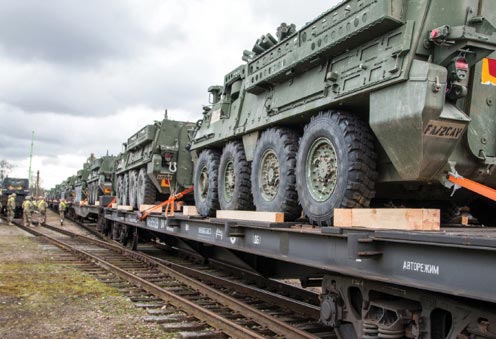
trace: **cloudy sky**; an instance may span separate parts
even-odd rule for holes
[[[34,130],[33,174],[40,169],[43,186],[49,188],[75,173],[89,155],[117,154],[121,149],[122,142],[144,125],[161,119],[166,108],[173,119],[196,121],[200,116],[200,108],[209,101],[206,89],[212,84],[221,84],[224,74],[242,63],[241,56],[244,49],[250,49],[258,36],[269,32],[275,35],[275,29],[282,21],[294,23],[299,27],[339,1],[335,0],[187,0],[84,0],[0,0],[0,157],[16,165],[10,176],[27,177],[31,136]]]

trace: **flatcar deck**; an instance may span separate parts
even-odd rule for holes
[[[319,228],[295,224],[283,224],[282,228],[274,224],[266,224],[256,223],[250,226],[248,222],[187,217],[180,214],[168,219],[160,215],[150,215],[146,221],[137,221],[136,214],[109,209],[105,209],[105,218],[122,224],[135,226],[169,236],[246,253],[268,259],[277,260],[280,264],[271,266],[270,274],[279,277],[314,276],[332,272],[362,279],[379,281],[401,286],[405,286],[492,302],[496,302],[496,277],[489,268],[496,262],[496,228],[447,228],[437,232],[380,231],[336,228],[331,227]]]

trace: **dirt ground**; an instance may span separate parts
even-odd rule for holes
[[[143,319],[147,314],[145,310],[138,308],[115,289],[98,281],[90,275],[53,260],[48,246],[43,246],[32,236],[14,226],[7,226],[4,220],[0,225],[0,338],[172,338],[173,336],[164,333],[157,324],[146,323]],[[54,213],[51,217],[55,219]]]

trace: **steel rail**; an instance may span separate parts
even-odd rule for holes
[[[207,296],[221,304],[264,326],[271,331],[284,337],[303,338],[317,338],[312,334],[296,328],[276,318],[223,293],[209,286],[183,274],[163,264],[147,255],[129,250],[118,245],[111,244],[107,242],[91,238],[81,235],[49,225],[44,226],[71,237],[80,239],[117,252],[127,257],[135,259],[147,264],[157,269],[180,282],[199,292]],[[188,308],[192,307],[197,308],[198,306],[183,298],[173,295],[169,292],[138,277],[133,277],[128,273],[109,263],[102,260],[102,264],[127,279],[136,279],[134,283],[143,284],[151,284],[149,293],[166,293],[163,298],[170,296],[168,301],[175,306],[179,308],[184,308],[181,303],[184,301]],[[230,321],[222,317],[214,315],[222,320],[216,319],[213,323],[204,319],[198,318],[223,331],[229,335],[238,338],[244,338],[243,332],[239,333],[233,333],[224,329],[227,325],[222,322],[232,323]],[[248,337],[253,338],[260,337],[260,335],[237,324],[236,325],[236,331],[242,330],[251,332]],[[82,254],[92,260],[101,261],[92,255],[81,250],[73,249],[78,252],[85,252]],[[197,314],[193,308],[191,311],[186,310],[188,313]],[[45,237],[50,238],[57,242],[58,240],[36,232]],[[206,310],[208,316],[215,313]],[[31,227],[27,231],[34,231]]]

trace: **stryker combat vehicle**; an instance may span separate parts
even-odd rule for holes
[[[67,202],[72,203],[74,202],[75,194],[75,185],[77,178],[78,177],[74,175],[67,178],[61,185],[61,199],[65,199]]]
[[[82,202],[88,198],[88,178],[90,174],[90,170],[92,163],[96,160],[93,153],[82,166],[84,167],[77,172],[76,177],[74,184],[75,195],[74,200],[75,203],[79,203]]]
[[[123,154],[119,155],[116,161],[116,189],[117,203],[121,205],[129,205],[136,209],[143,204],[152,204],[156,202],[166,200],[170,194],[180,191],[192,185],[193,166],[191,156],[186,147],[190,140],[190,134],[195,125],[191,123],[170,120],[166,117],[161,121],[144,127],[128,139]]]
[[[6,212],[7,201],[9,196],[14,193],[16,194],[16,202],[15,217],[21,216],[22,212],[22,204],[26,196],[30,194],[29,184],[29,180],[26,178],[10,178],[8,177],[3,180],[2,184],[2,188],[0,198],[3,207],[2,209]]]
[[[297,31],[294,25],[282,24],[277,31],[277,39],[270,34],[259,37],[251,51],[245,51],[243,57],[245,63],[226,75],[223,86],[210,86],[211,106],[206,107],[194,133],[191,148],[197,155],[194,178],[196,207],[202,216],[212,216],[217,209],[250,209],[285,212],[286,220],[295,220],[303,212],[310,221],[319,225],[331,225],[335,207],[352,208],[399,201],[426,206],[440,202],[448,206],[454,201],[469,205],[478,197],[467,190],[459,190],[452,199],[446,175],[468,178],[491,187],[496,187],[496,60],[486,57],[496,49],[496,1],[450,0],[350,0],[342,2],[316,18]],[[472,210],[481,221],[490,215]],[[482,199],[486,205],[494,206],[493,202]]]
[[[106,155],[93,161],[90,166],[90,173],[87,181],[88,183],[88,202],[90,205],[94,205],[101,195],[111,195],[114,175],[114,167],[115,157]]]

